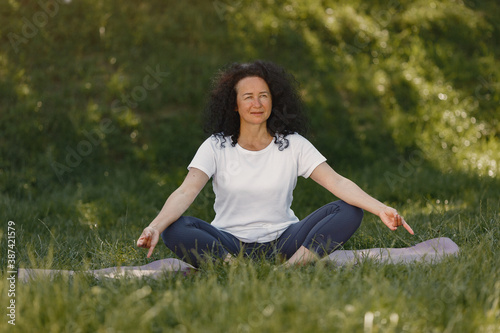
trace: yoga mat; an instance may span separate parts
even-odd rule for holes
[[[331,261],[338,266],[353,264],[359,264],[366,260],[371,260],[383,264],[396,264],[400,263],[407,264],[414,262],[425,262],[436,263],[449,255],[454,255],[458,253],[459,247],[451,239],[444,237],[424,241],[411,247],[403,248],[375,248],[359,250],[338,250],[321,260]],[[165,258],[167,259],[158,260],[142,266],[135,266],[113,267],[96,270],[83,271],[91,274],[98,278],[141,277],[146,276],[156,278],[164,272],[175,272],[186,273],[196,268],[178,259],[172,258]],[[19,268],[18,271],[18,280],[26,282],[39,276],[53,276],[58,275],[71,276],[78,272],[69,270],[26,269]]]
[[[167,259],[158,260],[142,266],[129,266],[113,267],[95,270],[82,271],[62,270],[40,269],[18,269],[18,278],[20,281],[27,282],[31,279],[40,276],[57,276],[55,275],[71,276],[78,272],[89,273],[93,275],[97,278],[105,278],[134,277],[141,277],[146,276],[153,277],[157,277],[166,271],[171,272],[175,272],[186,273],[195,268],[193,266],[178,259],[172,258],[165,258]]]
[[[332,261],[339,265],[354,264],[361,262],[368,259],[382,263],[390,263],[395,264],[400,263],[423,262],[438,262],[448,255],[453,255],[459,253],[459,246],[450,239],[445,237],[441,237],[425,241],[417,244],[411,247],[403,248],[375,248],[359,250],[340,250],[334,252],[324,259]]]

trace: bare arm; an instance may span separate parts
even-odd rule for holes
[[[149,258],[158,242],[160,233],[164,231],[167,227],[178,219],[188,208],[192,203],[208,181],[209,177],[202,171],[196,168],[191,168],[180,187],[178,188],[169,196],[160,212],[147,228],[145,228],[137,242],[137,247],[150,248],[147,257]]]
[[[316,167],[310,177],[319,184],[339,198],[352,205],[361,208],[374,214],[380,217],[384,224],[392,230],[396,230],[398,226],[402,226],[412,234],[414,234],[412,229],[405,221],[403,217],[399,215],[395,209],[387,206],[363,191],[360,187],[350,180],[338,174],[325,162],[324,162],[317,167]]]

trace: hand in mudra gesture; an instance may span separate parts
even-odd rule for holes
[[[413,235],[414,233],[412,229],[406,222],[402,216],[393,208],[387,206],[384,210],[379,213],[379,217],[388,228],[394,231],[395,229],[396,231],[399,226],[403,226],[409,233]]]
[[[159,240],[159,231],[152,227],[147,226],[143,231],[137,242],[137,246],[140,247],[145,248],[149,248],[149,251],[147,256],[148,258],[152,255],[153,251]]]

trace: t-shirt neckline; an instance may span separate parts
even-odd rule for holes
[[[253,154],[253,155],[257,154],[261,154],[266,152],[269,150],[270,150],[274,143],[274,138],[273,138],[267,147],[264,148],[260,150],[255,151],[246,149],[239,145],[239,143],[236,144],[237,149],[242,152],[246,154]]]

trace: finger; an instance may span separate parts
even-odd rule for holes
[[[147,247],[148,242],[150,237],[143,235],[141,235],[141,236],[137,242],[137,246],[140,247]]]
[[[151,245],[148,252],[147,258],[150,258],[152,254],[155,247],[155,245]]]
[[[414,235],[414,232],[410,226],[403,220],[403,226],[410,234]]]
[[[151,237],[151,240],[148,247],[151,248],[153,248],[153,250],[156,246],[158,242],[158,238],[156,237]]]
[[[397,213],[395,215],[396,227],[398,227],[402,225],[403,224],[402,221],[403,220],[402,216]]]
[[[393,224],[389,225],[388,223],[387,226],[390,230],[394,231],[397,230],[397,226]]]
[[[137,243],[139,247],[149,247],[149,244],[151,240],[151,233],[149,230],[145,229],[141,235]]]

